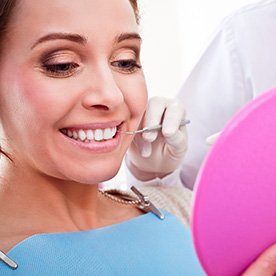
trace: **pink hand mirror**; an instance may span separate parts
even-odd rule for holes
[[[221,276],[240,275],[255,258],[270,245],[276,242],[276,88],[253,100],[240,111],[228,122],[219,138],[210,151],[202,166],[197,179],[195,189],[192,218],[192,231],[194,244],[199,260],[208,275]]]

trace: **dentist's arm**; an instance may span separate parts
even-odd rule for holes
[[[142,123],[141,128],[153,126],[162,123],[163,126],[161,131],[154,131],[136,135],[127,155],[127,166],[136,178],[142,181],[146,181],[158,178],[162,178],[168,175],[174,171],[179,167],[187,149],[187,139],[186,126],[180,126],[181,121],[185,118],[185,112],[184,108],[180,102],[174,99],[155,97],[150,100]]]

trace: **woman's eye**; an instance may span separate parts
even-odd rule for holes
[[[120,60],[111,62],[111,65],[124,72],[129,73],[135,72],[137,70],[143,68],[135,60],[129,59],[131,60]]]
[[[44,64],[43,67],[50,76],[55,77],[68,77],[74,74],[75,70],[80,66],[76,63],[70,62],[66,63],[62,63],[48,64]]]

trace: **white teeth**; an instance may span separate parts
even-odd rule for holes
[[[112,128],[99,129],[91,130],[93,129],[83,130],[84,129],[77,130],[61,129],[61,132],[68,136],[68,137],[73,138],[73,139],[82,141],[86,143],[94,140],[95,141],[100,141],[112,139],[116,134],[117,130],[116,126]]]
[[[73,137],[73,135],[72,131],[68,130],[67,132],[67,136],[71,137],[69,138]]]
[[[83,130],[79,130],[78,133],[79,138],[82,142],[83,141],[86,139],[86,134]]]
[[[93,140],[94,139],[94,135],[92,130],[88,130],[86,134],[88,140]]]
[[[117,132],[117,128],[115,127],[114,127],[111,129],[112,137],[115,136],[116,132]]]
[[[113,131],[109,128],[108,128],[104,130],[103,135],[103,136],[105,140],[110,139],[113,137],[112,132]]]
[[[78,133],[75,131],[73,131],[73,137],[74,139],[78,139]]]
[[[100,141],[104,139],[103,134],[103,130],[100,129],[96,129],[94,133],[94,138],[96,141]]]

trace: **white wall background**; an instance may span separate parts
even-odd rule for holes
[[[174,97],[185,78],[190,71],[204,49],[207,45],[212,34],[218,27],[223,18],[229,15],[237,9],[247,4],[255,2],[255,0],[137,0],[140,4],[141,23],[140,29],[143,42],[141,59],[147,82],[149,96],[159,96]],[[125,185],[126,181],[125,170],[123,166],[116,177],[107,183],[109,185]]]

